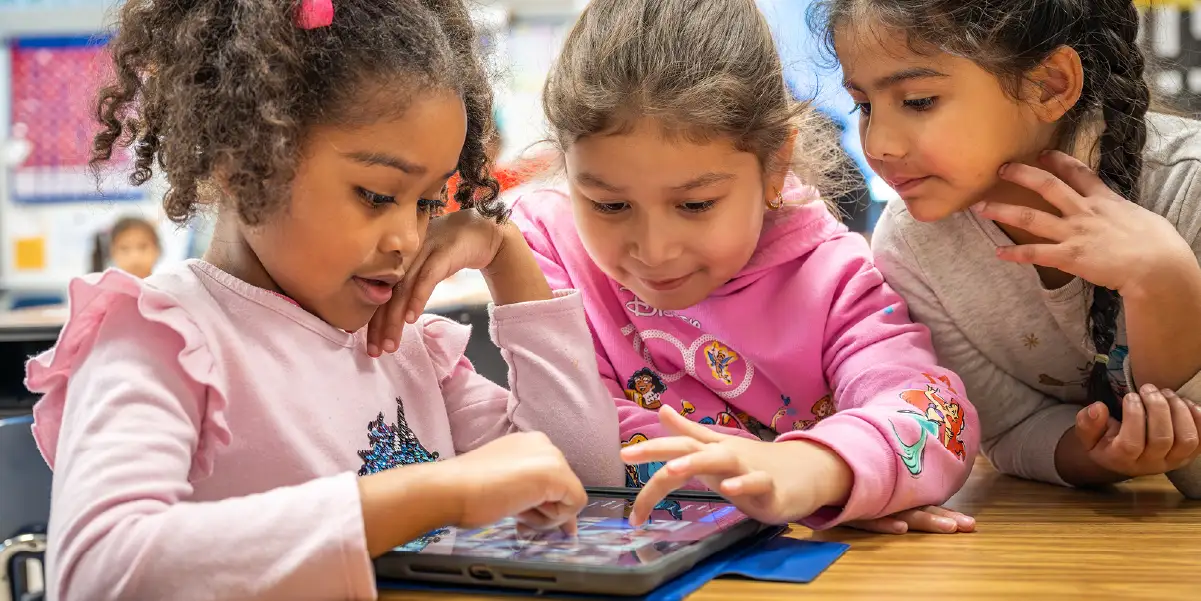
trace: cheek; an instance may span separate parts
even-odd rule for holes
[[[709,220],[705,231],[694,238],[693,252],[704,260],[711,270],[722,276],[731,277],[742,269],[755,251],[763,225],[763,210],[746,210],[745,205],[736,211],[726,211],[719,215],[715,215]]]

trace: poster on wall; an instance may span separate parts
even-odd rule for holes
[[[105,50],[106,39],[94,37],[21,39],[11,42],[11,141],[26,148],[26,157],[12,168],[10,181],[12,200],[17,203],[72,203],[94,201],[141,201],[147,196],[144,191],[129,184],[125,176],[132,161],[132,154],[126,149],[120,149],[106,170],[106,175],[99,183],[87,167],[92,137],[99,128],[92,116],[95,93],[110,68]]]

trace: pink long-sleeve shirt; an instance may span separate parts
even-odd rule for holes
[[[115,271],[74,281],[70,289],[70,317],[55,348],[29,361],[27,387],[44,395],[35,408],[34,436],[54,473],[48,564],[48,593],[54,599],[365,599],[377,595],[367,548],[356,477],[408,464],[450,458],[510,432],[539,430],[550,435],[585,483],[611,485],[622,482],[615,411],[598,377],[579,294],[561,291],[555,299],[492,308],[491,334],[510,366],[512,393],[477,374],[464,356],[470,329],[445,319],[427,316],[405,329],[399,351],[376,360],[366,355],[364,334],[339,331],[281,296],[251,286],[203,262],[189,262],[143,280]]]
[[[794,204],[768,214],[756,251],[740,273],[696,306],[675,312],[655,309],[603,273],[589,257],[574,224],[570,198],[555,190],[538,191],[516,201],[513,217],[526,236],[553,288],[581,290],[602,377],[617,407],[623,446],[664,435],[655,411],[664,404],[720,432],[780,441],[811,440],[832,449],[853,469],[853,489],[844,507],[821,509],[803,523],[823,529],[845,521],[882,516],[913,507],[944,502],[966,482],[979,446],[980,426],[957,375],[937,366],[928,329],[911,321],[906,306],[873,265],[867,242],[840,224],[809,188],[790,177],[784,198]],[[627,469],[627,486],[641,486],[659,466],[652,464]]]

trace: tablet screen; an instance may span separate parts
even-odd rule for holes
[[[579,533],[574,538],[559,532],[532,535],[518,532],[515,522],[510,518],[488,527],[466,530],[451,527],[438,530],[393,550],[400,552],[449,555],[482,558],[606,566],[636,566],[653,562],[746,520],[746,516],[729,503],[665,500],[654,510],[648,523],[638,528],[631,527],[627,520],[633,500],[593,497],[579,516]]]

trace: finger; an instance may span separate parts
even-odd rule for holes
[[[1147,428],[1145,446],[1139,459],[1149,461],[1162,461],[1172,449],[1174,439],[1171,409],[1167,399],[1158,388],[1152,385],[1144,385],[1140,391],[1147,422]]]
[[[1189,403],[1178,396],[1174,391],[1164,389],[1163,394],[1167,399],[1170,409],[1174,442],[1173,446],[1165,458],[1166,462],[1174,467],[1188,464],[1196,457],[1199,446],[1199,431],[1196,416]]]
[[[1095,402],[1087,407],[1081,409],[1076,415],[1076,433],[1084,448],[1088,450],[1095,448],[1102,438],[1106,430],[1109,418],[1108,408],[1101,402]]]
[[[1030,264],[1054,268],[1069,273],[1072,267],[1076,263],[1079,254],[1070,243],[1041,244],[1030,244],[1014,245],[998,247],[995,255],[1002,260],[1020,264]]]
[[[636,526],[642,524],[656,505],[672,492],[682,487],[698,473],[720,477],[732,477],[740,474],[738,462],[728,451],[720,450],[716,447],[707,447],[705,451],[700,452],[670,461],[657,471],[644,486],[636,498],[630,514],[630,523]]]
[[[672,407],[665,405],[659,409],[659,416],[661,424],[674,434],[681,436],[687,436],[702,442],[719,442],[727,436],[713,431],[700,424],[689,420],[680,414]]]
[[[1146,416],[1144,407],[1141,397],[1135,393],[1129,393],[1123,400],[1123,420],[1117,434],[1108,446],[1108,454],[1126,463],[1134,463],[1144,450],[1146,442]]]
[[[908,530],[908,525],[903,521],[891,516],[886,517],[849,522],[844,525],[849,527],[870,532],[885,534],[905,534]]]
[[[401,296],[407,298],[407,302],[404,308],[404,323],[414,323],[424,310],[435,286],[453,274],[449,260],[444,253],[427,257],[420,269],[411,280],[406,276],[406,281],[403,286],[404,292]]]
[[[1079,194],[1083,196],[1109,196],[1111,191],[1092,169],[1075,157],[1060,151],[1049,151],[1040,156],[1039,162],[1046,167]]]
[[[984,217],[993,221],[1014,226],[1041,238],[1057,242],[1061,242],[1072,235],[1072,230],[1064,218],[1036,209],[1003,203],[985,202],[980,205],[978,212]]]
[[[939,506],[927,506],[924,510],[931,513],[954,520],[956,524],[956,528],[958,532],[971,532],[975,531],[976,520],[971,516]]]
[[[639,464],[654,461],[668,461],[694,453],[703,449],[705,444],[691,438],[678,436],[653,439],[631,446],[623,448],[621,452],[621,459],[628,464]]]
[[[1001,178],[1036,192],[1059,210],[1063,215],[1068,216],[1081,212],[1083,201],[1081,195],[1065,182],[1051,173],[1035,167],[1019,163],[1010,163],[1002,166],[999,174]]]
[[[748,497],[769,495],[774,493],[775,487],[774,479],[765,471],[757,471],[725,479],[720,483],[718,492],[727,497]]]
[[[366,346],[369,356],[376,358],[382,356],[381,347],[383,336],[383,328],[385,327],[387,311],[387,305],[376,309],[369,321],[367,333]]]
[[[921,509],[914,509],[901,512],[893,516],[907,524],[909,531],[950,534],[957,531],[957,523],[954,519]]]

